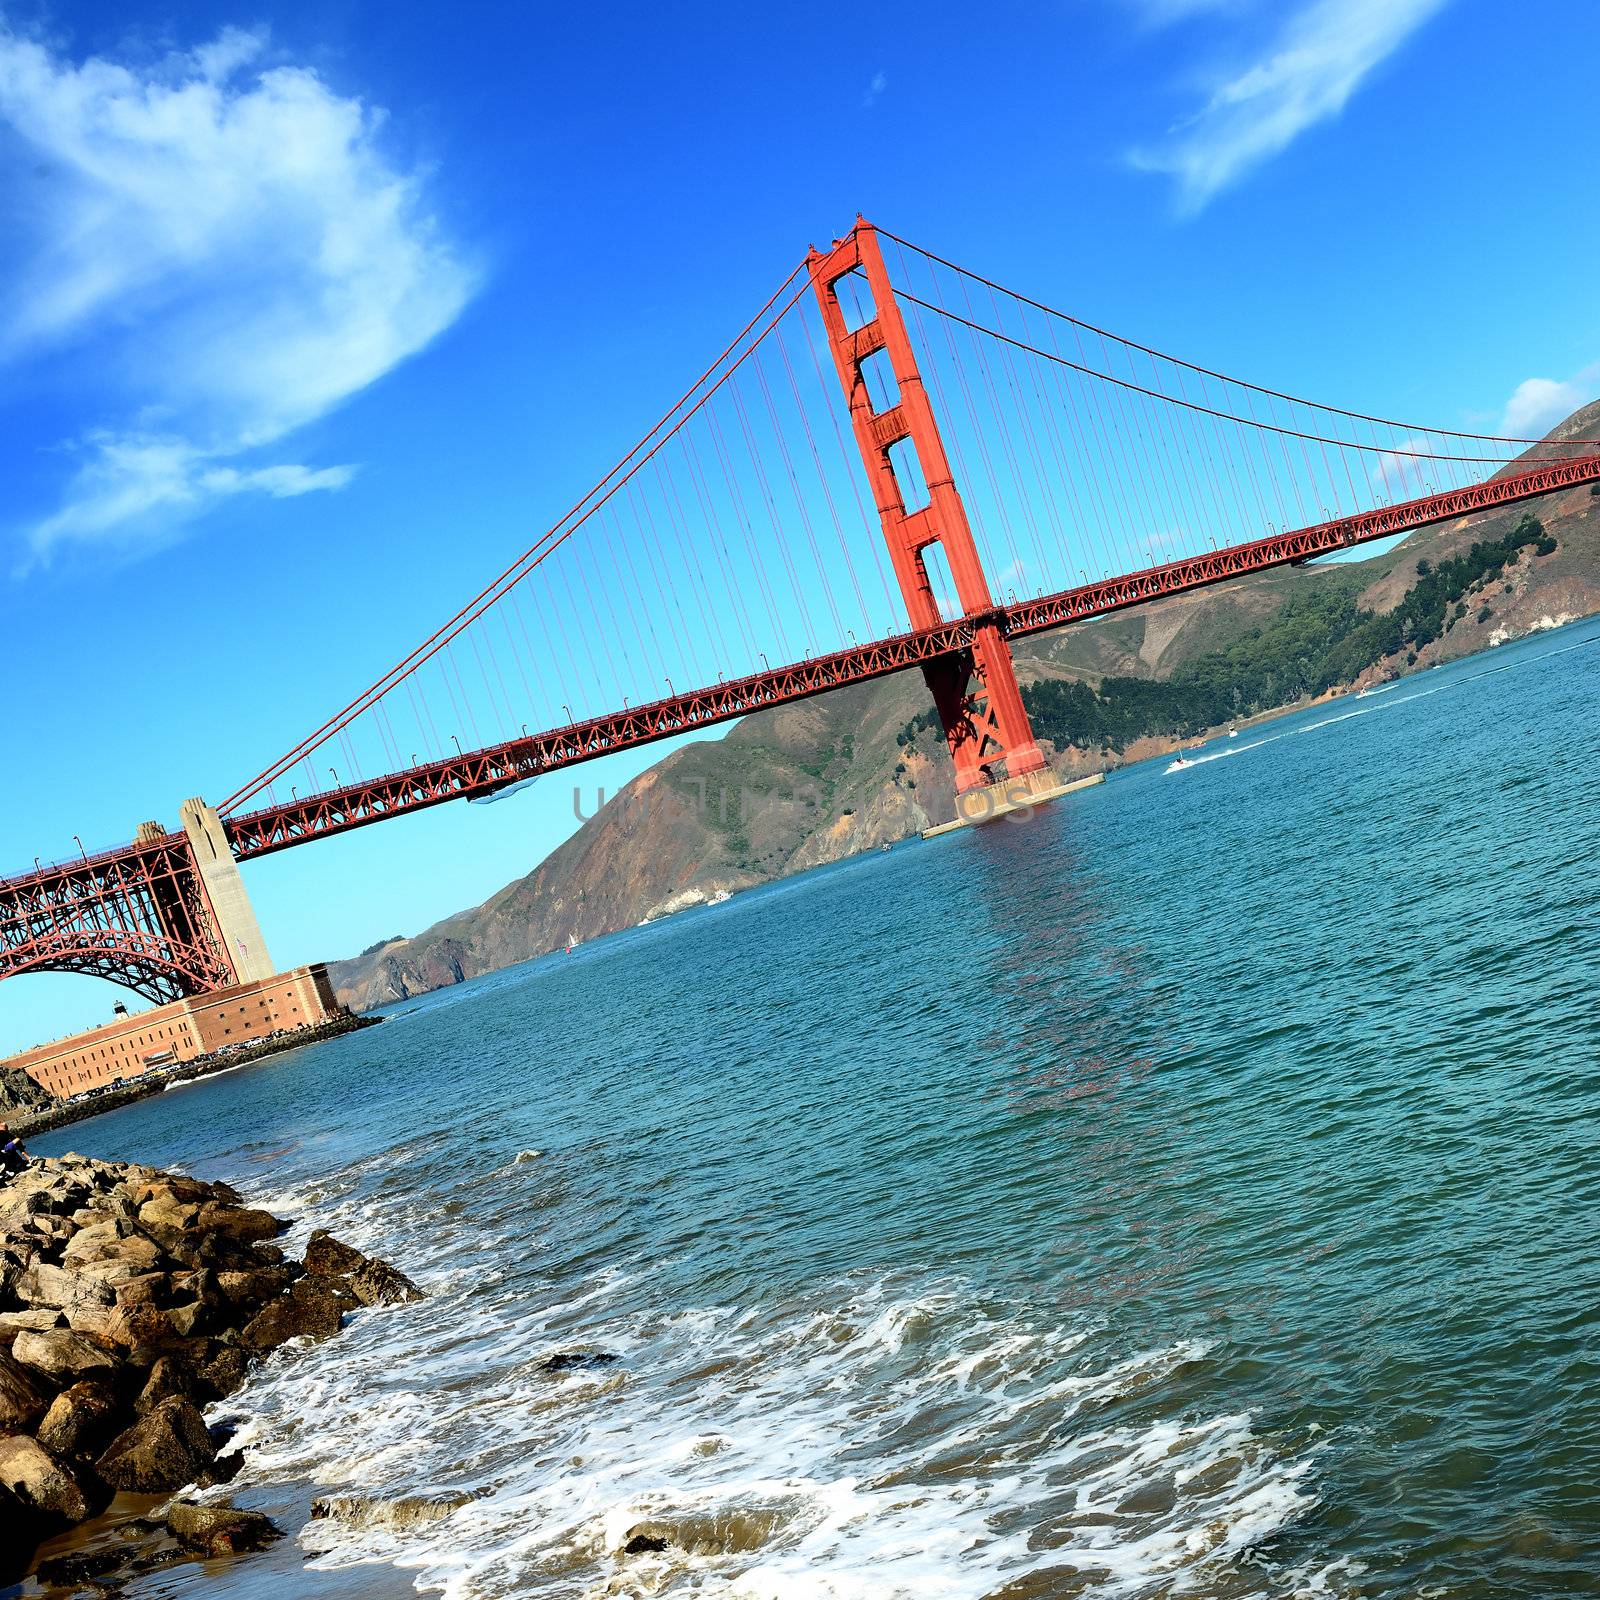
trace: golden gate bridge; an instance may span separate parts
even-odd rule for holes
[[[130,844],[0,878],[0,978],[44,969],[94,974],[161,1001],[263,978],[265,955],[236,863],[455,799],[482,798],[548,772],[894,672],[921,670],[944,731],[960,795],[1038,780],[1046,769],[1015,680],[1009,640],[1152,600],[1600,480],[1600,441],[1519,439],[1397,422],[1246,382],[1111,333],[860,220],[844,238],[807,255],[676,403],[589,492],[417,647],[215,807],[187,801],[178,831],[146,822]]]

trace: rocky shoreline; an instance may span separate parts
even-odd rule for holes
[[[400,1271],[317,1230],[297,1262],[274,1242],[289,1224],[247,1204],[233,1188],[143,1166],[71,1155],[38,1161],[0,1186],[0,1585],[28,1573],[38,1544],[101,1513],[119,1493],[157,1497],[228,1482],[241,1465],[225,1425],[208,1425],[202,1410],[236,1391],[254,1363],[291,1340],[331,1338],[348,1312],[420,1298],[420,1291]],[[155,1516],[126,1519],[111,1540],[41,1564],[41,1582],[108,1584],[179,1561],[258,1548],[280,1533],[264,1516],[219,1503],[173,1499]]]

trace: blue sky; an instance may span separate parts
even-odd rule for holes
[[[1591,268],[1600,234],[1584,169],[1593,78],[1565,6],[1522,7],[1514,27],[1490,0],[1075,0],[996,7],[882,6],[851,16],[795,8],[485,5],[324,4],[0,7],[0,467],[0,613],[7,640],[0,871],[123,841],[146,816],[172,824],[186,795],[221,798],[413,645],[601,475],[804,253],[846,229],[857,212],[1087,318],[1201,362],[1336,403],[1447,425],[1536,431],[1600,389],[1600,327]],[[574,825],[571,783],[554,780],[493,808],[450,807],[272,858],[245,870],[278,963],[339,956],[473,902],[530,867]],[[39,974],[0,985],[0,1051],[101,1018],[117,994],[91,981]],[[586,808],[660,752],[585,768]]]

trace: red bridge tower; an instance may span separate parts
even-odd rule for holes
[[[955,769],[958,794],[1040,772],[1046,767],[1023,706],[1003,625],[1004,613],[993,601],[892,285],[888,279],[876,230],[859,217],[856,228],[827,252],[810,251],[808,265],[836,365],[849,405],[853,429],[872,487],[889,552],[914,630],[933,628],[943,622],[923,555],[934,544],[943,551],[963,614],[977,623],[970,648],[927,662],[922,668],[943,726]],[[892,453],[905,444],[913,452],[929,497],[925,505],[908,511],[906,490]],[[874,410],[866,376],[867,363],[882,353],[898,397],[881,411]],[[870,318],[851,329],[837,290],[846,277],[870,298]]]

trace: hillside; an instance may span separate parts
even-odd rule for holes
[[[1157,754],[1207,726],[1425,667],[1600,611],[1600,496],[1583,489],[1421,531],[1373,560],[1277,570],[1083,623],[1017,644],[1017,669],[1041,740],[1059,773],[1075,776]],[[477,906],[330,968],[339,999],[366,1010],[604,934],[746,887],[909,836],[954,814],[952,772],[919,674],[909,673],[745,718],[721,740],[681,748],[638,777],[537,867]],[[1600,402],[1569,417],[1550,437],[1593,436],[1600,428]]]

